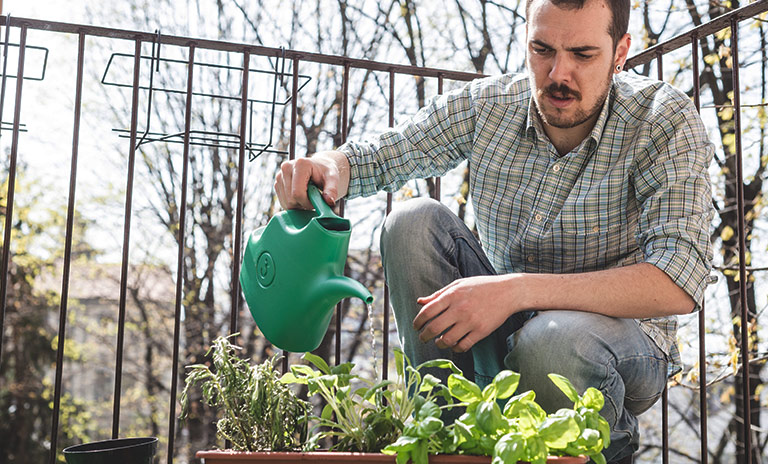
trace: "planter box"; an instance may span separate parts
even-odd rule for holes
[[[331,464],[368,463],[395,464],[395,456],[373,453],[324,452],[320,451],[304,453],[296,452],[237,452],[229,450],[198,451],[195,457],[203,459],[205,464],[274,464],[309,463],[313,462]],[[450,455],[435,455],[429,457],[430,464],[487,464],[491,463],[491,458],[486,456]],[[550,464],[586,464],[588,460],[586,457],[551,457],[546,461]]]

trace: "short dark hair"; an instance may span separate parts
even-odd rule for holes
[[[608,31],[613,40],[614,50],[622,37],[627,33],[629,21],[630,9],[630,0],[544,0],[550,2],[560,8],[581,10],[588,1],[601,1],[606,3],[612,12],[612,20]],[[530,6],[534,0],[526,0],[526,18],[530,18]]]

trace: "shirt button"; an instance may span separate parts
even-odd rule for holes
[[[592,229],[592,231],[596,233],[600,231],[600,230],[599,226],[594,226]]]
[[[554,172],[559,172],[560,168],[560,165],[559,164],[555,164],[552,169],[553,169]]]
[[[535,262],[535,256],[531,255],[529,255],[527,259],[528,261],[532,263]]]
[[[535,219],[537,222],[541,222],[542,220],[543,219],[541,214],[537,214],[535,215]]]

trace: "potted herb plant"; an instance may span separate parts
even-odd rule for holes
[[[207,354],[212,357],[212,367],[201,364],[188,366],[185,388],[180,397],[182,422],[189,414],[189,391],[197,384],[201,385],[203,402],[220,409],[224,415],[217,423],[217,437],[231,443],[232,451],[259,451],[268,450],[281,451],[301,449],[307,439],[307,420],[310,409],[309,403],[297,397],[287,384],[280,381],[280,373],[274,368],[278,358],[274,357],[261,364],[253,365],[236,355],[236,351],[241,348],[232,344],[228,337],[219,337],[213,343]]]
[[[240,463],[309,462],[454,463],[586,463],[589,457],[599,464],[606,462],[600,452],[609,442],[609,425],[598,413],[603,403],[602,393],[590,388],[581,397],[565,377],[550,375],[551,380],[575,403],[573,409],[564,409],[548,415],[535,401],[535,394],[531,391],[514,396],[520,375],[504,370],[484,389],[463,377],[461,371],[448,360],[433,360],[413,368],[400,350],[395,350],[395,379],[374,382],[354,374],[352,362],[331,367],[322,359],[310,353],[303,355],[310,365],[293,365],[290,372],[279,378],[274,369],[274,358],[259,366],[252,366],[234,356],[235,348],[221,337],[212,346],[215,372],[204,366],[192,366],[182,398],[183,411],[187,411],[188,389],[198,382],[202,383],[204,401],[225,411],[218,425],[219,436],[232,442],[234,451],[200,451],[196,455],[208,464]],[[310,395],[319,395],[325,404],[320,416],[310,416],[309,404],[295,397],[288,384],[306,385]],[[266,400],[256,394],[256,384],[262,384],[260,391],[273,391],[272,398],[283,397],[283,408],[255,405]],[[430,374],[421,374],[428,367],[446,368],[452,372],[446,385]],[[452,424],[445,424],[441,418],[443,410],[461,407],[465,412]],[[322,439],[332,439],[332,444],[327,451],[316,451]],[[264,412],[257,419],[248,415],[259,408]],[[306,428],[311,421],[314,425],[310,431]],[[279,426],[270,429],[270,422]]]

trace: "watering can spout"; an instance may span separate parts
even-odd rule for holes
[[[357,281],[344,276],[335,276],[328,280],[323,284],[324,290],[327,294],[332,295],[332,297],[335,301],[339,301],[345,298],[352,297],[357,297],[364,301],[365,304],[371,304],[373,301],[373,297],[366,287]]]

